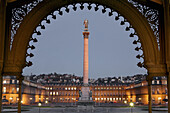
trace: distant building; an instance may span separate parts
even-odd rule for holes
[[[80,94],[79,89],[80,91],[83,81],[82,77],[78,77],[74,75],[70,75],[66,74],[63,75],[54,73],[56,74],[43,75],[35,76],[36,75],[29,76],[25,76],[22,87],[22,104],[28,105],[32,104],[36,104],[39,102],[45,102],[46,100],[49,102],[55,103],[66,102],[70,103],[71,102],[75,102],[79,100]],[[131,102],[131,101],[136,103],[137,104],[148,104],[148,90],[146,78],[146,75],[134,75],[136,76],[118,77],[119,78],[115,77],[100,78],[96,80],[92,79],[89,79],[90,90],[93,101],[103,103],[113,102],[120,103],[124,103],[124,101]],[[155,104],[164,104],[168,98],[167,97],[167,81],[165,77],[155,77],[152,82],[152,103]],[[4,100],[8,100],[8,104],[17,104],[18,98],[18,82],[15,77],[11,76],[5,76],[3,82],[3,98]]]

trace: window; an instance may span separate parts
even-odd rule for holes
[[[50,92],[50,95],[52,95],[52,92]]]
[[[6,84],[8,82],[5,80],[4,79],[3,84]]]
[[[16,83],[15,82],[15,80],[12,80],[12,84]]]
[[[3,87],[3,92],[6,93],[6,87]]]
[[[13,94],[15,89],[13,88],[12,88],[12,92]]]
[[[152,84],[154,84],[154,80],[152,80]]]
[[[19,88],[17,88],[17,92],[19,92]]]
[[[157,94],[160,94],[159,89],[157,89]]]
[[[157,82],[158,85],[160,83],[158,79]]]
[[[55,95],[55,92],[53,92],[53,95]]]

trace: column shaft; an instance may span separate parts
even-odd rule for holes
[[[18,113],[21,113],[21,101],[22,95],[21,94],[22,82],[22,77],[19,77],[19,92],[18,96],[19,100],[18,101]]]
[[[1,113],[2,109],[2,98],[3,86],[3,77],[1,72],[0,74],[0,113]]]
[[[168,113],[170,113],[170,71],[169,74],[167,75],[167,79],[168,85],[167,83],[168,91]]]
[[[148,113],[152,113],[152,79],[149,78],[148,83],[148,111],[149,109]]]
[[[83,67],[83,82],[84,84],[88,84],[88,37],[86,38],[84,38],[84,61],[83,64],[84,62]]]

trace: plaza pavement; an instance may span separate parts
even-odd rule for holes
[[[85,106],[81,107],[52,107],[54,108],[48,107],[40,107],[42,108],[36,107],[24,107],[25,110],[30,110],[28,111],[22,111],[22,113],[148,113],[147,109],[142,108],[138,107],[136,107],[132,108],[132,112],[130,107],[88,107]],[[158,111],[153,111],[153,113],[168,113],[167,109],[163,108],[158,108],[160,109],[154,109],[156,110],[160,110]],[[6,112],[8,111],[4,112],[5,113],[18,113],[16,112]]]

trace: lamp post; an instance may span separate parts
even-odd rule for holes
[[[43,105],[40,103],[38,103],[39,109],[39,113],[40,113],[40,107]]]
[[[132,102],[130,102],[129,105],[131,108],[131,113],[133,113],[132,108],[133,106],[134,108],[134,103]]]

